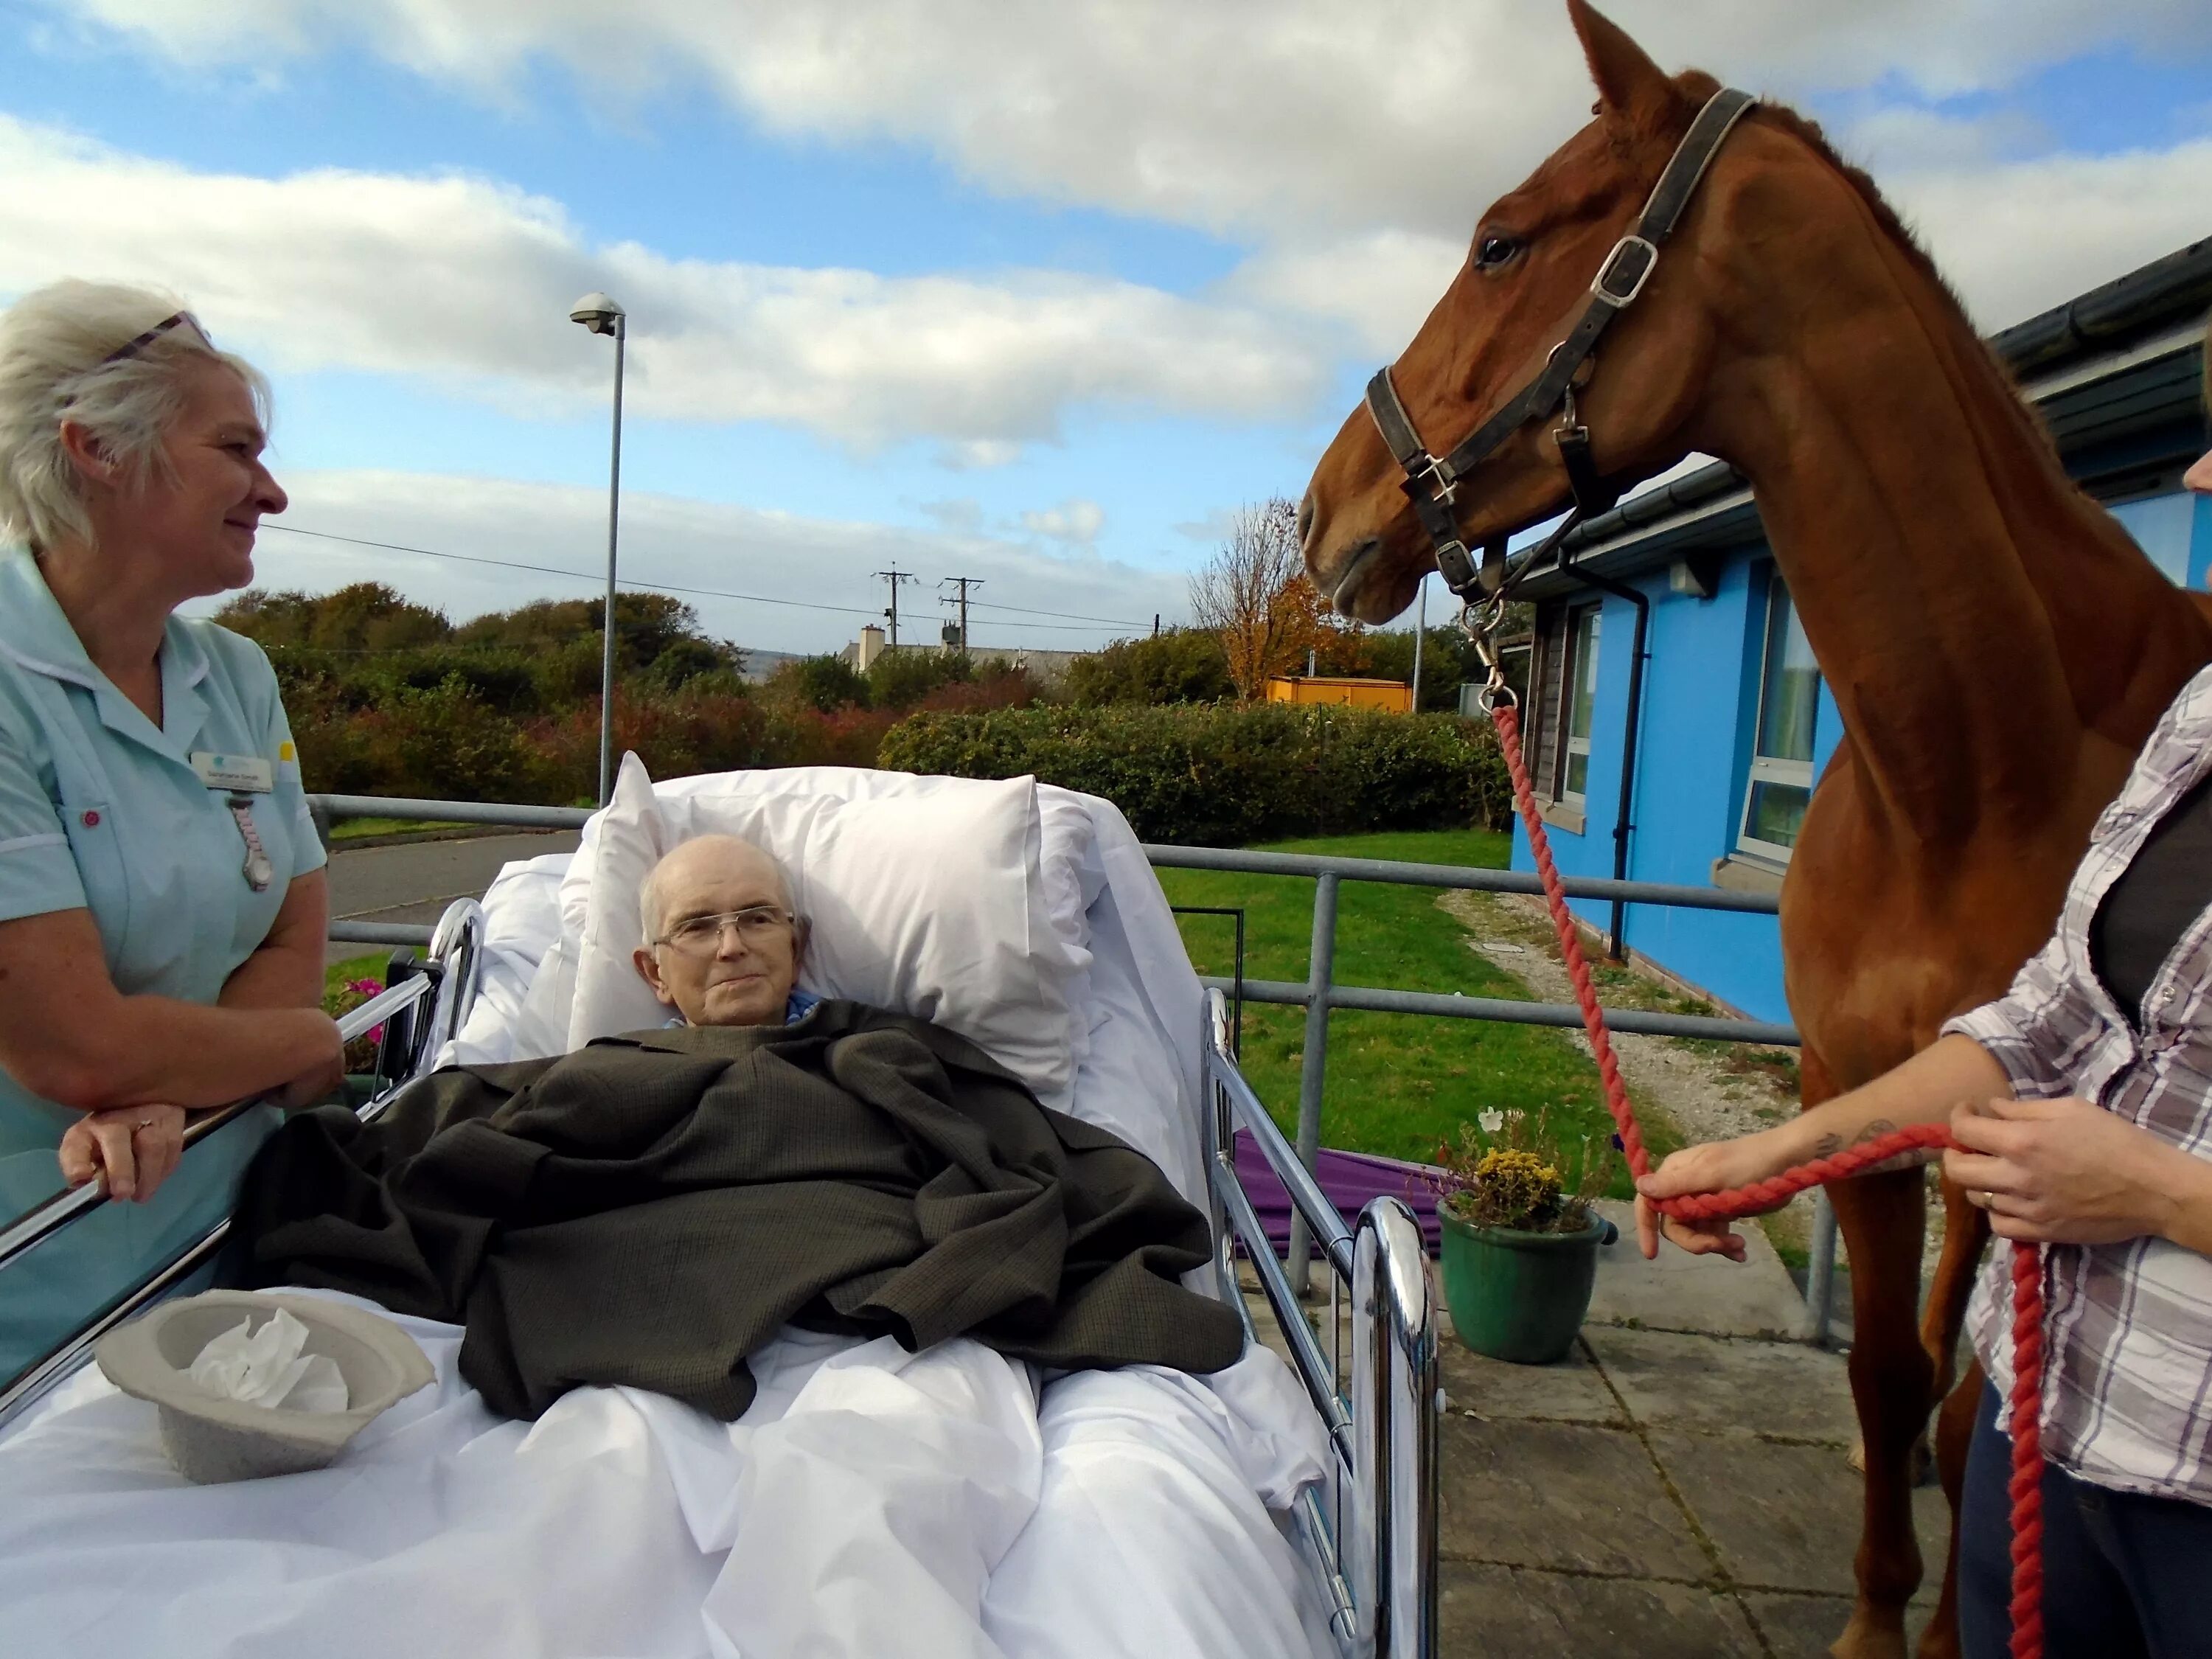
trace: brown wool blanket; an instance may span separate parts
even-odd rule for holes
[[[1011,1357],[1067,1369],[1152,1363],[1200,1373],[1231,1364],[1243,1346],[1237,1314],[1176,1281],[1209,1259],[1207,1224],[1146,1158],[1108,1133],[1042,1107],[1024,1086],[967,1042],[924,1022],[848,1002],[827,1001],[789,1027],[669,1030],[605,1040],[558,1059],[446,1070],[409,1087],[373,1126],[336,1107],[295,1116],[265,1144],[247,1175],[236,1217],[252,1284],[320,1286],[363,1295],[395,1311],[465,1325],[460,1371],[500,1413],[533,1419],[571,1387],[627,1383],[676,1396],[726,1420],[743,1413],[756,1389],[744,1360],[785,1325],[895,1338],[912,1350],[964,1334]]]

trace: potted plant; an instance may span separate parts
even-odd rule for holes
[[[1618,1233],[1589,1204],[1610,1182],[1613,1158],[1610,1144],[1581,1137],[1569,1145],[1552,1132],[1546,1111],[1484,1111],[1474,1126],[1462,1126],[1459,1141],[1440,1146],[1437,1212],[1441,1231],[1440,1263],[1445,1297],[1459,1340],[1474,1352],[1518,1364],[1548,1364],[1563,1358],[1571,1347],[1589,1305],[1599,1249]]]

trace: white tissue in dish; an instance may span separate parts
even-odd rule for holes
[[[349,1403],[346,1383],[335,1362],[326,1356],[302,1354],[309,1328],[289,1311],[280,1308],[254,1332],[250,1317],[209,1341],[194,1360],[187,1374],[194,1383],[215,1396],[285,1410],[322,1413],[345,1412]]]

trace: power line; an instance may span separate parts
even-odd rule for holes
[[[470,563],[532,571],[599,584],[603,580],[599,574],[523,562],[472,556],[309,530],[299,526],[264,522],[262,528],[283,531],[290,534]],[[862,608],[784,599],[727,591],[644,581],[628,577],[622,585],[633,588],[871,617],[878,613]]]
[[[468,555],[323,532],[264,520],[260,528],[313,538],[456,562],[529,571],[599,584],[602,575],[531,562]],[[622,584],[624,587],[872,617],[884,613],[866,608],[781,599],[731,591],[647,581],[625,577]],[[975,608],[1008,611],[1024,615],[1133,627],[1144,625],[1129,620],[975,602]],[[1094,632],[1093,629],[1033,625],[1055,631]]]
[[[1140,620],[1124,618],[1108,618],[1080,613],[1069,613],[1008,605],[990,602],[973,601],[976,609],[1007,611],[1026,615],[1063,617],[1118,626],[1141,628],[1146,625]]]

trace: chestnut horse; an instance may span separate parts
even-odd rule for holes
[[[1780,900],[1786,994],[1803,1036],[1802,1103],[1808,1107],[1879,1075],[1931,1041],[1946,1018],[1995,997],[2047,936],[2090,828],[2172,696],[2212,653],[2212,616],[2162,577],[2124,531],[2069,482],[2045,434],[1932,266],[1863,175],[1839,162],[1812,125],[1772,104],[1753,107],[1724,140],[1636,301],[1604,335],[1579,405],[1597,471],[1615,482],[1646,478],[1697,450],[1729,460],[1749,479],[1772,548],[1846,730],[1812,798]],[[1457,442],[1539,374],[1716,82],[1702,72],[1666,76],[1625,33],[1579,0],[1567,3],[1600,94],[1595,118],[1480,219],[1468,260],[1390,372],[1412,425],[1437,452]],[[1910,1515],[1911,1455],[1944,1390],[1985,1227],[1981,1213],[1947,1190],[1947,1240],[1923,1321],[1917,1319],[1924,1179],[1918,1168],[1844,1182],[1831,1193],[1853,1265],[1856,1336],[1849,1368],[1866,1452],[1855,1611],[1832,1651],[1852,1659],[1904,1653],[1903,1611],[1923,1574]],[[1404,492],[1401,466],[1365,408],[1354,410],[1318,465],[1301,514],[1309,573],[1341,611],[1376,623],[1401,613],[1436,557]],[[1448,509],[1467,546],[1492,542],[1562,511],[1570,483],[1544,410],[1462,478]],[[1981,1383],[1976,1370],[1952,1393],[1938,1422],[1938,1451],[1954,1509],[1966,1435]],[[1949,1581],[1923,1653],[1956,1651]]]

